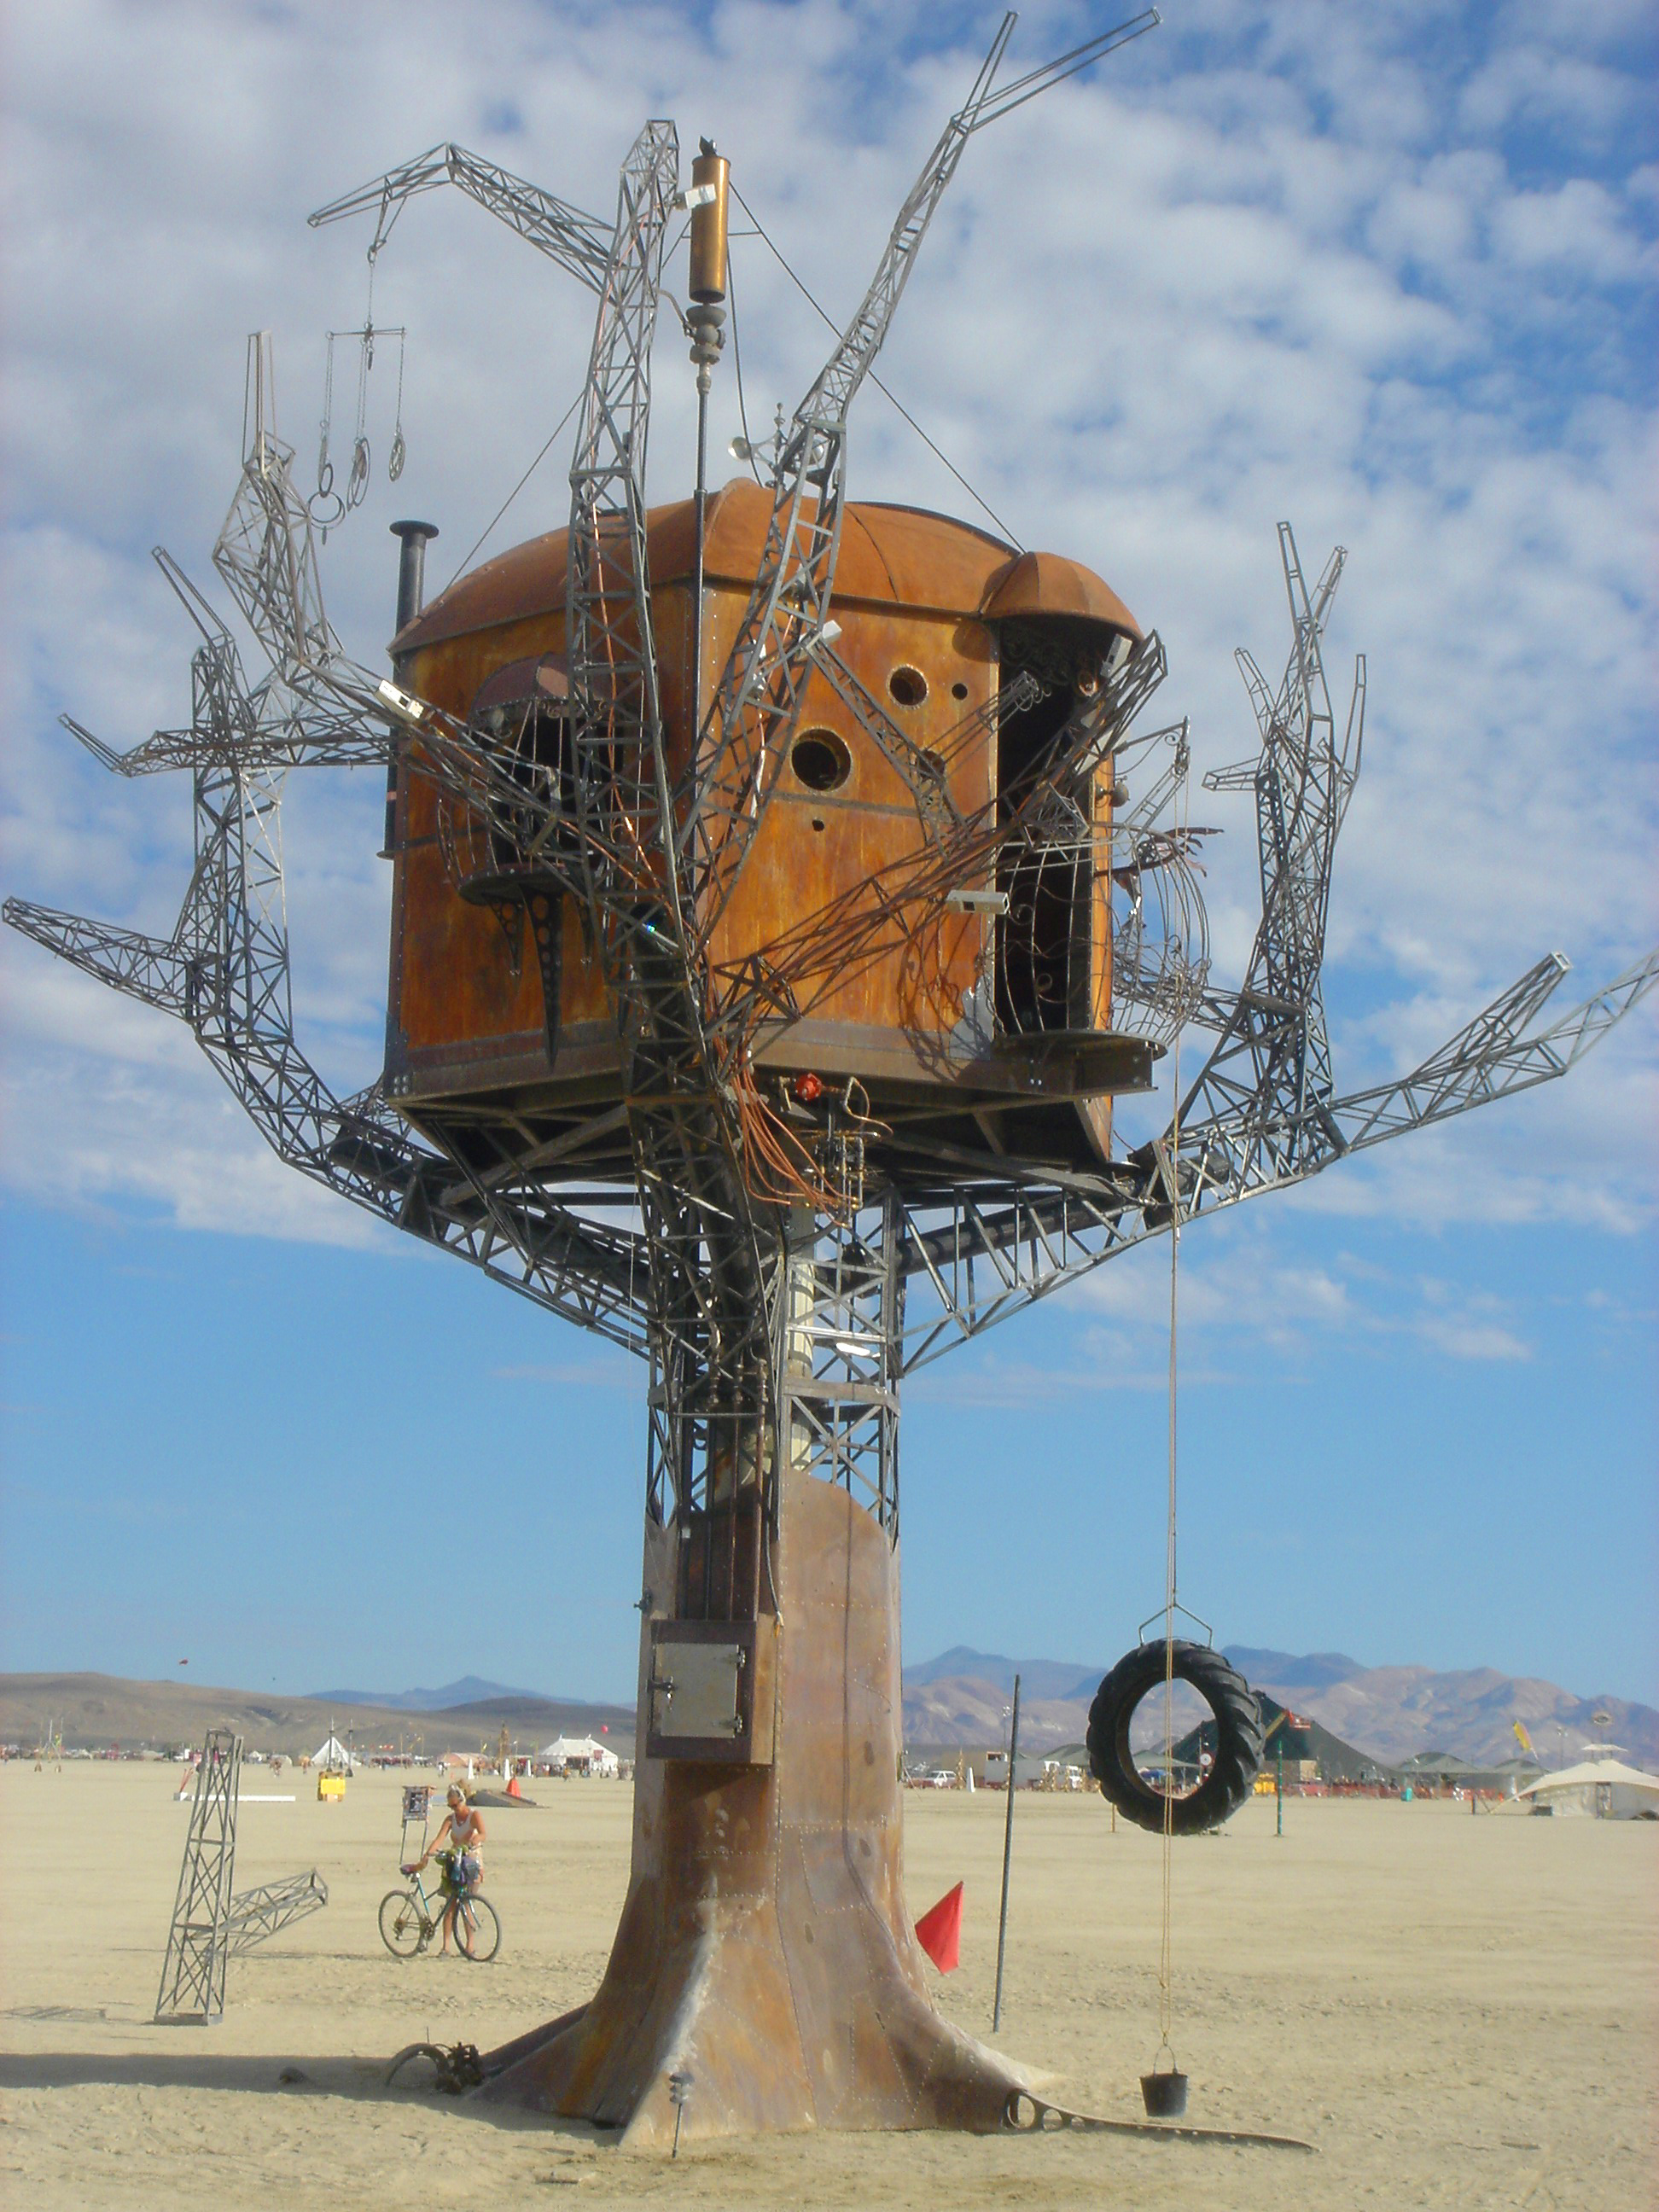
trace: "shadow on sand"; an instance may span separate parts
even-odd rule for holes
[[[501,2130],[534,2130],[544,2136],[596,2143],[615,2143],[617,2131],[577,2120],[434,2093],[432,2070],[417,2061],[405,2066],[391,2086],[385,2080],[391,2059],[305,2054],[227,2054],[182,2050],[115,2054],[65,2051],[0,2054],[0,2090],[57,2089],[81,2086],[196,2089],[287,2096],[327,2095],[363,2102],[453,2109]]]

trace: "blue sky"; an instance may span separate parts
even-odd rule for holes
[[[1367,764],[1339,860],[1327,994],[1345,1084],[1407,1066],[1547,949],[1574,957],[1563,1001],[1601,982],[1653,940],[1654,103],[1641,9],[1172,5],[1164,29],[974,143],[926,246],[882,374],[1019,536],[1097,568],[1170,647],[1158,714],[1191,713],[1200,770],[1251,749],[1231,647],[1283,653],[1273,525],[1291,518],[1310,564],[1350,547],[1330,664],[1370,656]],[[182,714],[189,647],[147,554],[160,539],[199,577],[236,477],[244,333],[274,329],[283,427],[308,459],[322,395],[322,331],[361,319],[365,238],[304,228],[310,207],[450,136],[596,210],[647,113],[717,137],[767,227],[832,309],[855,302],[896,206],[994,27],[994,11],[896,6],[530,7],[111,6],[66,0],[11,24],[6,889],[149,928],[171,922],[188,860],[185,792],[106,778],[53,726],[64,708],[121,744]],[[362,1222],[270,1161],[182,1035],[9,940],[0,946],[5,994],[5,1666],[89,1668],[295,1688],[485,1674],[573,1694],[617,1695],[631,1683],[642,1407],[627,1364],[485,1283]],[[1655,1549],[1654,1033],[1645,1009],[1570,1079],[1196,1230],[1183,1249],[1182,1592],[1225,1640],[1516,1672],[1659,1702],[1650,1601]],[[906,1651],[951,1644],[1109,1661],[1162,1592],[1164,1253],[1149,1249],[928,1371],[910,1389],[904,1450]],[[395,514],[434,518],[434,581],[447,577],[564,410],[586,360],[588,299],[457,196],[408,210],[377,276],[376,319],[408,324],[407,468],[330,540],[324,582],[349,649],[372,659],[390,627]],[[301,779],[287,811],[298,1006],[319,1064],[353,1086],[379,1064],[386,891],[372,777]],[[756,240],[737,240],[736,275],[750,423],[811,379],[824,336]],[[873,391],[853,428],[853,494],[967,510],[958,490]],[[1248,802],[1220,799],[1208,887],[1218,975],[1240,972],[1255,909]],[[659,348],[653,488],[677,496],[689,472],[690,373],[668,339]],[[1009,67],[1023,70],[1107,23],[1099,10],[1039,5],[1023,14]],[[550,526],[562,509],[556,451],[490,544]],[[392,395],[378,371],[368,427],[383,460]],[[716,391],[718,441],[738,427],[729,362]]]

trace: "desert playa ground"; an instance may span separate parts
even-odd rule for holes
[[[392,1960],[376,1934],[376,1905],[396,1876],[400,1777],[358,1777],[342,1806],[318,1804],[307,1776],[245,1777],[246,1790],[295,1789],[294,1804],[243,1804],[237,1887],[318,1866],[331,1888],[329,1906],[230,1967],[226,2018],[208,2029],[149,2025],[187,1816],[161,1766],[72,1764],[39,1774],[26,1762],[0,1769],[0,1808],[10,1847],[4,1894],[0,2202],[42,2212],[60,2207],[524,2205],[572,2185],[589,2205],[1182,2207],[1410,2205],[1626,2208],[1651,2203],[1659,1827],[1470,1813],[1462,1805],[1291,1801],[1279,1840],[1270,1800],[1249,1804],[1223,1835],[1176,1846],[1176,2051],[1192,2079],[1191,2121],[1306,2136],[1317,2155],[1094,2136],[1030,2138],[817,2137],[686,2144],[675,2164],[623,2153],[587,2129],[501,2118],[382,2078],[388,2056],[414,2039],[494,2044],[584,1999],[599,1975],[624,1887],[630,1788],[617,1783],[538,1784],[539,1808],[489,1815],[489,1887],[507,1931],[498,1963]],[[1155,2043],[1159,1844],[1110,1820],[1098,1797],[1022,1796],[1017,1802],[1012,1945],[1001,2042],[1057,2102],[1129,2119]],[[940,2007],[975,2034],[989,2030],[1003,1800],[918,1791],[906,1801],[908,1896],[919,1913],[958,1878],[967,1882],[962,1969],[937,1984]]]

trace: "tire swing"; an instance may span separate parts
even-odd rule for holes
[[[1130,1822],[1151,1832],[1182,1835],[1205,1832],[1223,1824],[1250,1795],[1262,1760],[1263,1731],[1256,1698],[1244,1679],[1218,1650],[1194,1641],[1158,1639],[1137,1645],[1105,1675],[1091,1706],[1086,1738],[1090,1771],[1109,1801]],[[1131,1719],[1143,1699],[1166,1680],[1166,1673],[1193,1687],[1211,1708],[1216,1739],[1211,1765],[1196,1788],[1185,1796],[1170,1796],[1140,1776],[1130,1749]]]
[[[1206,1624],[1180,1602],[1178,1592],[1177,1443],[1177,1331],[1180,1237],[1184,1210],[1180,1157],[1182,1107],[1178,1029],[1172,1055],[1172,1087],[1176,1105],[1169,1134],[1152,1146],[1167,1196],[1170,1255],[1167,1501],[1164,1600],[1158,1613],[1141,1623],[1137,1645],[1103,1679],[1091,1705],[1086,1737],[1090,1771],[1109,1802],[1133,1824],[1161,1837],[1162,1887],[1158,1987],[1159,2046],[1139,2085],[1149,2118],[1172,2119],[1185,2114],[1188,2077],[1179,2069],[1170,2041],[1173,2007],[1173,1838],[1216,1829],[1250,1793],[1263,1756],[1260,1711],[1246,1681],[1213,1647]],[[1178,1680],[1199,1692],[1213,1715],[1216,1744],[1206,1771],[1200,1759],[1199,1784],[1185,1795],[1176,1795],[1173,1691]],[[1130,1726],[1139,1704],[1161,1684],[1163,1690],[1163,1758],[1158,1789],[1141,1777],[1130,1750]],[[1206,1629],[1205,1644],[1176,1638],[1177,1616]],[[1164,1634],[1148,1643],[1146,1629],[1161,1618]]]

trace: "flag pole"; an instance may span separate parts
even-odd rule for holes
[[[996,1978],[994,2006],[993,2033],[999,2032],[1001,2010],[1006,1923],[1008,1904],[1016,1762],[1019,1716],[1020,1676],[1016,1673],[1013,1684],[1011,1734],[1006,1781],[1007,1795],[1005,1826],[1005,1844],[1000,1913]]]

